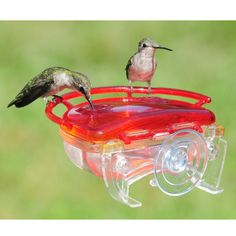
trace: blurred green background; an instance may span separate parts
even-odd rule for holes
[[[113,219],[117,218],[130,219],[172,218],[176,219],[183,218],[187,219],[200,218],[236,218],[236,125],[235,121],[236,105],[236,22],[99,22],[0,22],[0,132],[0,218],[66,218]],[[91,80],[93,86],[127,85],[124,68],[129,58],[137,49],[138,40],[147,36],[153,38],[158,42],[173,49],[173,52],[159,51],[156,56],[160,65],[153,81],[153,86],[177,88],[195,91],[208,95],[212,98],[212,103],[207,107],[215,112],[218,123],[224,125],[226,129],[225,136],[228,142],[228,150],[222,180],[223,193],[215,196],[197,189],[182,197],[169,197],[158,190],[149,186],[149,178],[144,179],[134,185],[131,190],[133,196],[144,204],[141,208],[133,209],[121,204],[110,197],[102,180],[76,167],[67,159],[58,130],[58,126],[47,119],[44,113],[45,103],[41,98],[25,108],[19,109],[6,107],[28,80],[46,68],[52,66],[61,66],[80,71],[88,75]]]

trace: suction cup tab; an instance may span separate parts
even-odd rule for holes
[[[199,183],[198,188],[199,188],[209,193],[213,194],[217,194],[223,192],[223,190],[220,186],[221,178],[223,170],[227,147],[227,143],[225,139],[223,139],[224,131],[224,130],[223,126],[215,125],[215,124],[204,128],[204,130],[203,134],[207,144],[208,154],[209,159],[206,174],[205,172],[204,179]]]

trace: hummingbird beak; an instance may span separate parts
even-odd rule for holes
[[[172,49],[159,45],[154,45],[153,48],[160,49],[169,50],[170,51],[174,51]]]
[[[88,93],[88,91],[83,88],[85,87],[80,87],[79,90],[84,96],[85,98],[88,102],[92,110],[94,110],[94,106],[90,97],[90,93]]]
[[[91,99],[89,94],[88,94],[84,91],[81,92],[84,94],[84,95],[86,99],[90,105],[91,109],[94,110],[94,106]]]
[[[91,99],[86,96],[86,98],[92,109],[93,110],[94,110],[94,106]]]

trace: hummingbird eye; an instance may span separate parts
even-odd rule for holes
[[[144,42],[143,47],[147,47],[147,46]]]

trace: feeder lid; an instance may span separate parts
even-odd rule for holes
[[[129,87],[104,87],[100,88],[95,88],[91,90],[91,95],[100,94],[112,94],[113,97],[92,100],[95,108],[93,111],[88,104],[84,102],[74,106],[67,101],[70,99],[81,95],[75,92],[66,94],[63,97],[62,103],[67,107],[67,110],[61,118],[55,116],[52,112],[53,107],[57,105],[57,102],[49,102],[46,109],[46,113],[50,119],[59,124],[63,131],[70,134],[79,139],[91,142],[106,141],[113,139],[120,139],[127,144],[134,140],[149,138],[158,133],[172,133],[180,129],[191,128],[200,132],[203,125],[209,125],[215,122],[215,117],[212,112],[202,107],[203,103],[210,103],[210,98],[203,95],[182,90],[162,88],[152,88],[152,92],[148,96],[146,88],[135,87],[131,96]],[[163,94],[179,96],[196,99],[197,103],[193,104],[188,102],[178,100],[166,99],[155,96],[157,94]],[[114,96],[114,93],[125,93],[125,96]],[[136,93],[145,94],[141,97],[135,97]]]

